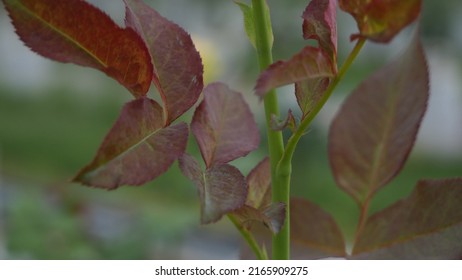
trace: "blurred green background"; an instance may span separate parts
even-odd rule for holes
[[[110,192],[69,183],[73,175],[92,159],[101,141],[117,117],[122,105],[131,98],[127,91],[105,75],[92,69],[52,62],[33,53],[20,42],[2,6],[0,10],[0,259],[216,259],[239,258],[240,237],[226,218],[214,225],[199,226],[199,204],[194,186],[180,174],[176,164],[157,180],[142,187],[123,187]],[[373,205],[374,212],[410,192],[418,179],[462,176],[462,170],[462,17],[462,2],[455,0],[425,1],[421,28],[431,70],[431,101],[416,146],[402,173],[375,198]],[[192,36],[204,60],[207,83],[219,80],[242,92],[252,107],[263,133],[263,106],[251,92],[258,73],[255,54],[244,33],[239,8],[230,0],[159,0],[147,2],[165,16],[183,26]],[[328,164],[326,143],[328,126],[341,101],[360,81],[403,49],[413,28],[408,28],[386,46],[368,43],[348,74],[297,149],[293,166],[293,195],[307,197],[334,215],[348,239],[354,230],[358,211],[353,201],[335,186]],[[301,15],[309,0],[295,0],[287,1],[269,0],[275,36],[275,59],[286,59],[306,44],[301,35]],[[348,38],[357,29],[350,15],[338,12],[339,62],[343,61],[352,46]],[[122,1],[91,0],[121,24],[124,14]],[[263,136],[262,147],[247,157],[234,162],[245,174],[266,154]],[[291,87],[283,87],[279,94],[282,111],[297,110]],[[195,141],[190,137],[188,152],[197,153]],[[189,121],[192,111],[183,118]]]

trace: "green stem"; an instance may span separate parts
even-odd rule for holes
[[[251,233],[247,229],[243,228],[236,218],[233,214],[229,214],[227,215],[230,220],[238,230],[254,253],[259,260],[267,260],[268,258],[265,252],[261,250],[257,242]]]
[[[342,79],[364,45],[366,39],[359,39],[342,66],[339,71],[337,75],[333,80],[320,100],[316,103],[314,108],[305,116],[297,129],[289,139],[284,153],[278,165],[278,170],[284,171],[289,166],[290,166],[295,149],[300,139],[303,135],[308,127],[319,112],[323,107],[331,95],[338,84]]]
[[[281,158],[284,151],[284,145],[281,131],[276,131],[271,128],[271,115],[279,116],[278,100],[275,90],[271,90],[264,96],[264,103],[266,119],[266,128],[268,143],[269,154],[271,165],[272,191],[272,200],[275,202],[283,202],[286,206],[286,217],[284,225],[279,233],[273,236],[273,240],[272,253],[273,259],[289,259],[290,232],[289,223],[290,219],[289,212],[290,182],[290,168],[286,169],[287,173],[283,174],[277,171],[277,165]],[[266,4],[266,0],[252,0],[254,23],[256,38],[256,46],[260,70],[264,70],[273,62],[272,53],[272,44],[271,40],[272,36],[272,27],[267,25],[270,16]]]

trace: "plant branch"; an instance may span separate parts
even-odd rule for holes
[[[227,215],[230,220],[238,230],[243,237],[246,241],[249,246],[259,260],[267,260],[268,258],[265,252],[262,250],[253,236],[251,232],[246,229],[237,221],[236,217],[232,214]]]
[[[342,79],[364,45],[366,40],[362,38],[357,41],[355,46],[349,55],[340,69],[337,75],[330,84],[326,91],[319,101],[315,105],[315,106],[303,119],[296,131],[292,135],[289,139],[284,153],[278,165],[278,170],[282,170],[283,173],[287,165],[291,163],[294,152],[297,145],[300,139],[303,135],[313,120],[317,115],[323,107],[332,94],[334,90],[338,84]]]
[[[289,213],[290,181],[286,181],[288,177],[290,180],[290,172],[283,177],[277,172],[277,165],[281,158],[284,151],[284,145],[281,131],[276,131],[271,128],[271,115],[280,116],[279,111],[277,95],[275,90],[271,90],[264,96],[264,103],[266,119],[266,128],[268,143],[269,155],[271,164],[272,196],[273,201],[286,203],[286,215],[284,225],[279,233],[273,236],[273,244],[272,249],[273,255],[273,259],[289,259],[290,232],[289,225],[290,218]],[[252,4],[254,16],[254,22],[256,38],[256,46],[260,70],[266,69],[273,61],[271,47],[272,49],[271,37],[272,39],[272,31],[271,26],[266,26],[269,21],[269,13],[266,7],[266,0],[252,0]]]

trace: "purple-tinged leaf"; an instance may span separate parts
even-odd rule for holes
[[[237,158],[244,156],[258,147],[260,138],[259,131],[250,109],[240,93],[234,91],[225,85],[220,83],[214,83],[207,86],[204,90],[204,99],[195,111],[191,125],[192,131],[199,145],[202,156],[208,168],[216,164],[226,163]]]
[[[183,154],[186,147],[188,136],[188,127],[184,122],[173,126],[163,128],[162,109],[156,102],[147,98],[141,98],[125,104],[118,119],[104,140],[93,161],[79,172],[74,181],[91,186],[109,189],[114,189],[122,185],[140,185],[152,180],[166,171],[177,158]]]
[[[240,208],[244,205],[247,194],[247,185],[244,177],[238,169],[228,164],[219,164],[213,166],[204,172],[202,172],[197,161],[189,155],[185,154],[179,160],[180,168],[185,175],[195,183],[199,193],[201,204],[201,223],[206,224],[218,221],[223,215]]]
[[[366,259],[461,259],[462,252],[462,177],[453,179],[433,180],[424,180],[419,182],[410,196],[371,216],[359,236],[353,250],[353,258]]]
[[[334,65],[336,65],[337,55],[337,39],[336,16],[336,0],[312,0],[307,7],[302,16],[304,20],[303,25],[303,34],[305,39],[314,39],[318,41],[320,48],[326,51],[330,56]]]
[[[43,56],[60,62],[71,63],[98,69],[116,80],[128,89],[136,97],[144,96],[150,87],[153,69],[147,48],[139,36],[132,29],[123,29],[116,25],[104,12],[81,0],[3,0],[18,34],[22,41],[35,52]]]
[[[254,168],[251,171],[246,178],[249,190],[248,195],[246,201],[246,205],[251,206],[258,209],[258,208],[268,206],[271,202],[271,172],[270,161],[268,157],[266,157]]]
[[[336,67],[330,58],[328,53],[319,48],[308,46],[287,61],[279,61],[269,66],[270,67],[260,74],[255,89],[257,95],[263,98],[269,90],[278,87],[315,78],[325,78],[334,77],[336,74]]]
[[[352,35],[351,38],[353,40],[360,37],[364,37],[370,40],[381,43],[387,43],[398,33],[417,18],[421,12],[422,0],[343,0],[339,0],[339,5],[341,9],[351,14],[356,20],[360,33]]]
[[[311,111],[316,105],[326,91],[330,83],[330,78],[317,78],[308,80],[304,81],[295,83],[295,92],[298,104],[303,114],[302,119],[311,112]]]
[[[337,224],[331,215],[318,206],[307,200],[298,198],[293,198],[291,201],[290,214],[291,212],[291,234],[292,242],[302,247],[302,249],[309,251],[309,255],[317,255],[325,257],[330,256],[345,256],[345,242],[342,233]]]
[[[234,212],[240,223],[249,229],[253,222],[261,222],[267,226],[273,233],[277,233],[283,226],[285,218],[285,205],[282,203],[271,203],[271,180],[270,163],[269,158],[265,158],[250,172],[246,179],[247,180],[248,190],[247,198],[244,206]]]
[[[429,96],[429,80],[426,60],[417,32],[410,45],[405,52],[394,61],[374,74],[361,84],[348,98],[336,116],[331,126],[329,136],[329,157],[334,176],[339,187],[348,193],[361,205],[379,189],[389,182],[402,168],[414,144],[419,127],[426,109]]]
[[[201,58],[199,54],[195,48],[190,36],[179,26],[163,17],[156,11],[139,0],[124,0],[126,4],[126,24],[136,30],[145,41],[149,49],[154,67],[154,82],[161,95],[166,108],[166,124],[169,124],[180,116],[196,103],[203,88],[203,68]]]
[[[234,214],[237,219],[245,228],[250,229],[253,222],[260,222],[264,224],[274,234],[278,233],[284,224],[286,207],[283,203],[275,203],[265,207],[258,209],[251,206],[245,205],[234,212]]]

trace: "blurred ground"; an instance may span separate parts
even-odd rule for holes
[[[90,161],[104,136],[116,118],[123,103],[130,99],[130,95],[115,82],[95,70],[57,63],[41,58],[24,47],[15,34],[3,6],[0,10],[0,258],[25,259],[216,259],[238,258],[240,237],[226,219],[212,226],[199,226],[199,207],[194,186],[180,174],[176,165],[159,179],[142,187],[125,187],[109,192],[68,183],[71,177],[84,165]],[[376,211],[408,193],[418,179],[462,176],[462,59],[461,2],[454,0],[441,1],[424,1],[422,32],[431,70],[431,102],[416,147],[404,170],[389,186],[379,193],[373,205]],[[240,10],[229,0],[191,1],[183,0],[167,1],[159,0],[148,2],[165,16],[185,27],[199,47],[206,66],[207,82],[219,80],[244,93],[262,127],[262,106],[251,92],[258,73],[255,56],[243,30]],[[333,214],[348,237],[355,227],[357,210],[352,200],[335,187],[328,165],[326,142],[328,124],[342,100],[363,78],[405,47],[410,30],[406,30],[388,46],[368,44],[308,134],[298,146],[294,166],[292,194],[309,198]],[[270,1],[275,35],[275,59],[285,59],[307,43],[301,39],[301,14],[308,1]],[[348,40],[349,34],[355,32],[355,24],[349,16],[339,11],[339,59],[340,63],[353,45]],[[91,1],[106,11],[119,22],[123,22],[123,1]],[[243,160],[235,161],[245,174],[265,155],[265,142],[262,148]],[[282,112],[297,108],[289,87],[280,89]],[[189,151],[196,151],[195,144],[191,137]]]

